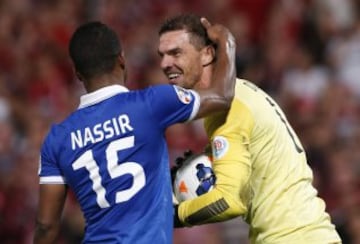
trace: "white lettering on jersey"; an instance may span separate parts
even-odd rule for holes
[[[125,114],[122,114],[116,118],[116,117],[97,124],[92,127],[86,127],[82,129],[79,129],[75,131],[72,131],[70,135],[71,139],[71,145],[73,151],[77,148],[81,148],[89,144],[93,144],[101,141],[105,139],[109,139],[115,136],[121,135],[134,130],[135,129],[131,126],[129,117]]]

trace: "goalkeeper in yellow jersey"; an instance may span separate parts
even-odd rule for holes
[[[194,199],[181,202],[175,209],[175,222],[177,226],[191,226],[228,220],[241,215],[250,227],[249,236],[251,243],[318,244],[341,243],[341,240],[325,209],[325,202],[317,196],[317,191],[312,184],[313,176],[311,168],[307,164],[306,155],[298,138],[289,124],[283,112],[271,97],[249,81],[238,79],[236,83],[235,96],[230,109],[227,113],[219,114],[205,119],[204,125],[212,146],[213,167],[217,180],[213,190]],[[168,20],[161,26],[159,33],[160,40],[158,50],[161,57],[161,67],[170,83],[189,88],[199,88],[207,86],[206,82],[212,74],[212,62],[216,62],[215,48],[208,39],[198,17],[190,14],[184,14]]]

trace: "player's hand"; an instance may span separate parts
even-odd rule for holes
[[[190,150],[188,150],[183,153],[183,156],[175,158],[175,164],[172,168],[171,166],[171,171],[172,185],[173,185],[176,173],[178,169],[182,167],[183,163],[190,157],[194,155],[194,153]],[[176,198],[174,194],[173,193],[172,199],[173,197],[173,203],[174,213],[173,220],[174,224],[174,228],[180,228],[184,227],[184,225],[180,220],[178,216],[178,211],[179,203]]]
[[[231,32],[224,26],[220,24],[211,24],[206,18],[202,17],[201,20],[202,25],[203,25],[207,32],[209,39],[217,45],[222,44],[226,44],[232,48],[235,48],[235,39]]]
[[[172,184],[174,183],[175,176],[178,169],[182,167],[183,163],[190,157],[194,155],[194,153],[190,150],[188,150],[183,153],[183,156],[179,157],[178,156],[175,160],[175,165],[171,167],[170,172],[171,172],[171,176]]]
[[[220,96],[219,99],[222,103],[228,107],[224,109],[229,109],[234,96],[234,92],[236,79],[236,66],[235,62],[236,58],[236,46],[235,39],[231,32],[224,26],[219,24],[212,24],[205,18],[201,18],[202,24],[206,30],[209,38],[214,44],[215,50],[215,55],[213,71],[212,76],[212,83],[211,85]]]

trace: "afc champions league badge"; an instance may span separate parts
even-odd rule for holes
[[[213,141],[212,143],[212,147],[213,155],[214,159],[219,159],[225,155],[228,150],[229,146],[229,144],[226,138],[221,136],[216,136]]]
[[[192,100],[191,92],[190,91],[178,86],[174,85],[174,88],[180,101],[184,104],[189,104]]]

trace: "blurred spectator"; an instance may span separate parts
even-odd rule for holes
[[[280,80],[281,84],[281,92],[279,96],[281,96],[281,101],[285,107],[290,108],[297,114],[298,119],[304,121],[313,119],[312,115],[316,112],[317,106],[321,98],[330,82],[329,72],[325,67],[315,64],[313,55],[305,48],[295,47],[290,58],[291,62],[289,63]],[[295,122],[299,124],[299,121]]]

